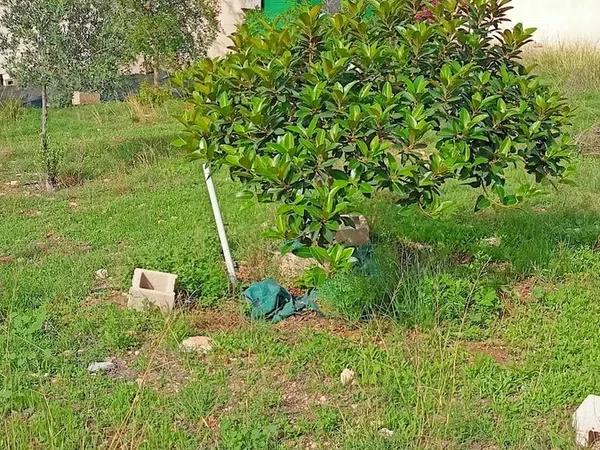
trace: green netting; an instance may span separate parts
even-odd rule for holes
[[[307,294],[301,297],[294,297],[284,288],[278,284],[275,280],[269,278],[253,284],[244,291],[244,295],[251,305],[251,315],[252,319],[260,319],[269,321],[273,323],[277,323],[286,318],[306,309],[314,311],[318,311],[318,307],[316,303],[316,291],[312,290]]]

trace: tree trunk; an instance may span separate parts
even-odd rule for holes
[[[44,160],[45,168],[46,172],[45,177],[46,188],[50,191],[53,190],[56,185],[56,177],[50,162],[50,158],[48,134],[48,95],[47,86],[43,84],[41,96],[42,98],[41,121],[41,131],[40,135],[41,143],[41,153]]]
[[[153,81],[154,87],[160,87],[160,68],[158,64],[154,64],[153,69]]]
[[[341,8],[341,0],[326,0],[326,9],[329,14],[334,14],[340,12]]]

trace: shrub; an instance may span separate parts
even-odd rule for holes
[[[142,104],[153,106],[160,106],[164,104],[171,96],[168,88],[157,86],[153,86],[146,82],[141,83],[137,97]]]
[[[343,12],[330,17],[318,7],[304,8],[295,22],[281,29],[273,25],[257,37],[243,24],[232,37],[232,53],[215,60],[205,59],[176,77],[176,83],[194,106],[180,118],[187,131],[175,144],[214,167],[226,166],[232,178],[243,182],[246,188],[242,196],[280,204],[270,236],[285,241],[282,250],[316,258],[332,268],[345,267],[353,252],[342,251],[334,240],[335,232],[345,221],[346,215],[354,212],[356,195],[372,196],[376,191],[390,190],[399,205],[418,204],[437,212],[443,208],[439,194],[446,180],[455,179],[483,191],[476,203],[477,210],[496,202],[511,206],[538,189],[531,183],[521,186],[507,186],[506,171],[511,167],[521,167],[537,181],[566,176],[573,145],[564,130],[569,124],[569,110],[564,100],[518,62],[522,47],[530,41],[533,31],[519,25],[501,32],[508,0],[441,1],[433,3],[417,0],[355,1],[346,3]]]
[[[64,146],[53,143],[50,144],[40,149],[42,165],[45,176],[46,189],[52,190],[59,185],[60,168],[65,152]]]

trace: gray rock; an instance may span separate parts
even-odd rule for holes
[[[106,280],[108,277],[108,271],[105,269],[100,269],[96,271],[95,274],[96,279],[101,280]]]
[[[501,244],[501,238],[494,236],[490,236],[492,237],[485,238],[481,240],[482,244],[495,247],[499,247]]]
[[[354,215],[355,216],[347,216],[344,218],[352,220],[353,226],[341,226],[335,234],[335,241],[338,243],[353,247],[359,247],[368,244],[370,241],[370,229],[366,217]]]
[[[95,362],[91,363],[88,367],[88,372],[93,373],[105,373],[110,371],[114,369],[115,368],[115,364],[111,361],[103,361],[99,362]]]
[[[208,337],[204,336],[194,336],[186,339],[181,343],[180,348],[186,351],[195,352],[202,354],[207,353],[212,350],[213,346],[212,340]]]
[[[379,430],[379,434],[383,437],[388,438],[390,438],[394,436],[394,431],[386,428],[382,428]]]

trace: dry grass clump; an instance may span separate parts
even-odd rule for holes
[[[24,107],[21,99],[13,98],[7,99],[0,99],[0,120],[17,121],[24,113]]]
[[[147,104],[140,99],[137,95],[129,95],[125,100],[130,116],[133,122],[138,123],[150,123],[155,122],[158,118],[158,113],[153,105]]]
[[[536,65],[536,71],[553,84],[568,96],[600,90],[600,47],[587,43],[560,43],[555,45],[533,46],[528,47],[522,56],[526,65]]]

